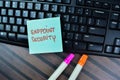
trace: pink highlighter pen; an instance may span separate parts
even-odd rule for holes
[[[74,57],[74,55],[75,54],[71,53],[66,57],[68,58],[65,58],[65,59],[56,70],[49,78],[48,80],[56,80],[59,76],[65,69],[70,63]]]

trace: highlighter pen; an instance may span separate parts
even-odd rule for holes
[[[83,54],[79,61],[78,62],[78,63],[72,73],[68,80],[76,80],[77,77],[81,71],[87,60],[88,56],[89,55]]]
[[[70,63],[74,57],[74,54],[72,53],[68,55],[60,65],[56,70],[50,77],[48,80],[56,80],[58,77],[64,70]]]

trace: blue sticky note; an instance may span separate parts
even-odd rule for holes
[[[30,54],[34,54],[45,53],[62,52],[63,52],[62,40],[61,29],[60,17],[56,17],[52,18],[48,18],[42,19],[31,20],[27,21],[27,30],[28,34],[29,50]]]

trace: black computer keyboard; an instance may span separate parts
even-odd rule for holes
[[[107,56],[116,57],[120,57],[120,1],[118,0],[0,0],[0,42],[2,42],[23,46],[28,46],[27,33],[26,21],[28,20],[39,19],[54,17],[56,17],[60,16],[61,18],[63,42],[64,52],[84,53],[100,55]]]

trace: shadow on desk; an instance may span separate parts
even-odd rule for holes
[[[0,43],[0,80],[47,80],[49,77],[60,64],[68,54],[67,53],[55,54],[46,54],[34,55],[30,55],[28,51],[28,48],[20,47],[6,44]],[[79,76],[78,76],[77,80],[120,80],[120,59],[116,58],[101,57],[97,56],[93,56],[89,55],[89,58],[87,62]],[[77,61],[79,60],[80,56],[79,54],[76,54],[74,59],[72,62],[65,70],[58,79],[59,80],[67,80],[73,70],[76,65]]]

